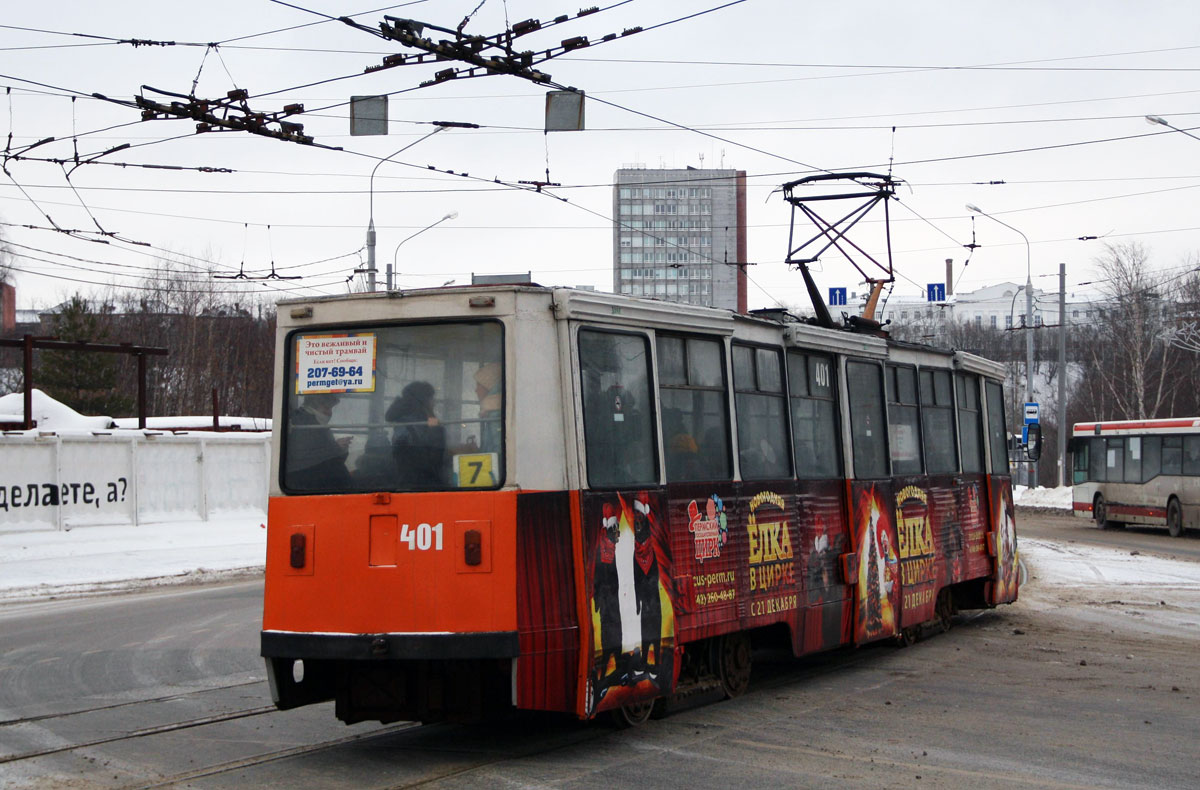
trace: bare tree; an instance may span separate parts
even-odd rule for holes
[[[1084,388],[1079,394],[1080,399],[1091,406],[1091,419],[1140,419],[1170,414],[1182,383],[1177,376],[1180,351],[1171,347],[1164,337],[1165,321],[1171,301],[1165,298],[1163,277],[1150,271],[1148,251],[1138,242],[1106,245],[1106,252],[1095,261],[1105,285],[1098,318],[1085,333]]]

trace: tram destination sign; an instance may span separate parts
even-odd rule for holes
[[[356,392],[373,392],[375,388],[375,372],[376,338],[374,333],[345,333],[324,335],[301,335],[297,337],[295,353],[296,367],[296,394]]]

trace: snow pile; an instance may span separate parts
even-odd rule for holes
[[[103,430],[113,427],[112,419],[105,416],[84,416],[34,387],[31,393],[32,418],[37,424],[39,431]],[[18,392],[0,396],[0,414],[5,417],[4,422],[20,424],[24,418],[24,393]]]
[[[1015,504],[1025,507],[1032,507],[1063,510],[1072,511],[1072,488],[1068,486],[1056,488],[1044,488],[1040,487],[1032,489],[1017,485],[1014,489],[1014,498]]]
[[[0,534],[0,601],[33,599],[207,581],[261,571],[265,561],[266,530],[262,517],[128,526],[81,527],[76,529]]]
[[[115,419],[105,416],[84,416],[34,387],[32,391],[32,416],[39,432],[64,432],[121,429],[138,430],[138,421],[136,417]],[[147,417],[146,429],[161,430],[211,430],[212,415],[170,417]],[[21,426],[24,418],[24,393],[18,392],[0,396],[0,425]],[[219,427],[226,429],[234,428],[246,431],[271,431],[272,421],[266,418],[220,416]]]

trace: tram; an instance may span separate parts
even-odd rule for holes
[[[261,647],[275,704],[282,710],[332,699],[342,722],[472,720],[515,709],[563,712],[587,719],[609,711],[620,724],[637,725],[668,702],[701,691],[737,696],[747,688],[755,640],[785,639],[796,655],[888,639],[909,642],[927,628],[947,627],[956,610],[1011,603],[1018,595],[1017,550],[1000,365],[973,355],[896,342],[877,334],[821,328],[778,315],[760,316],[567,288],[507,285],[459,287],[285,301],[279,305],[274,436]]]

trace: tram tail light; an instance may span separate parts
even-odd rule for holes
[[[478,530],[472,529],[464,532],[463,547],[464,545],[464,561],[467,566],[479,566],[482,562],[482,533]]]
[[[307,550],[307,539],[305,534],[301,532],[297,532],[290,535],[290,566],[295,569],[301,569],[305,567]]]

